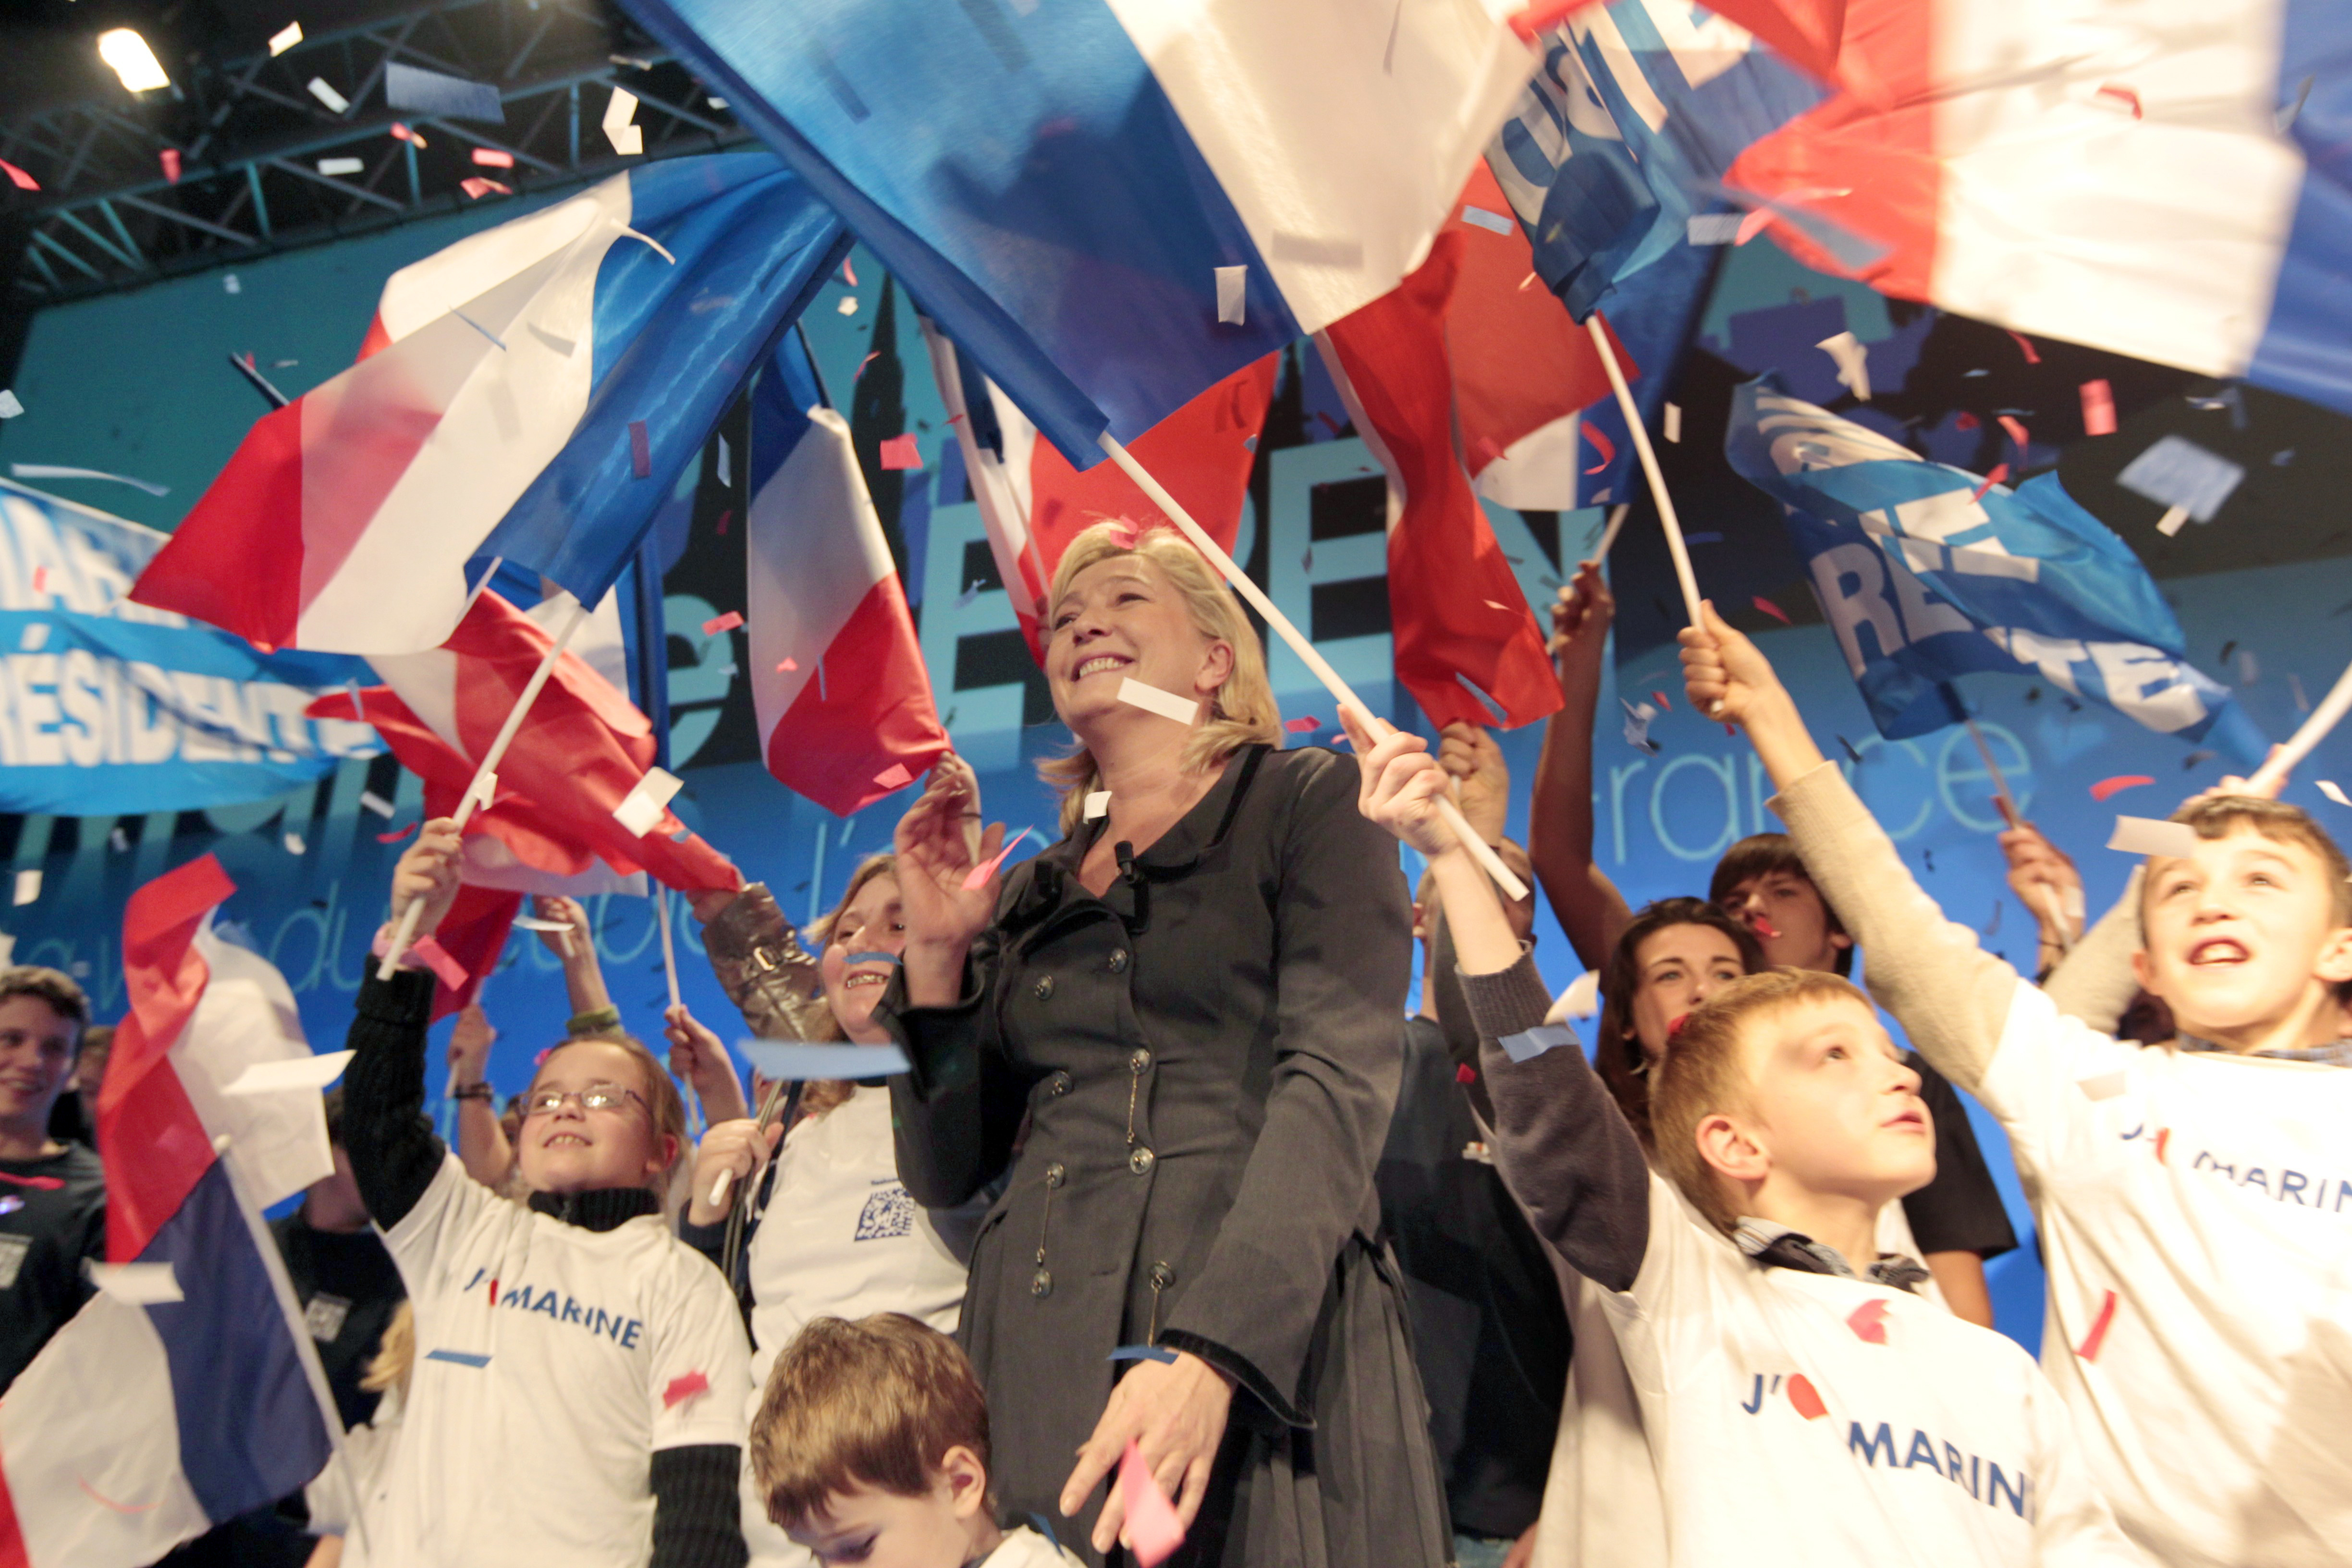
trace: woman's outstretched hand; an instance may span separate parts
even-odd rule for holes
[[[1350,710],[1341,708],[1341,721],[1357,752],[1360,764],[1360,809],[1363,815],[1430,858],[1459,847],[1457,838],[1439,815],[1437,801],[1446,794],[1449,779],[1422,737],[1400,730],[1375,743]]]
[[[917,1005],[941,1005],[957,1000],[965,953],[993,916],[999,885],[992,876],[975,889],[964,886],[973,870],[995,854],[1005,837],[1003,824],[992,825],[974,840],[966,826],[981,816],[977,777],[961,759],[950,752],[936,764],[927,787],[898,822],[894,835],[897,871],[908,935],[905,959],[908,1000]]]
[[[1224,1432],[1232,1397],[1232,1385],[1223,1374],[1195,1355],[1179,1352],[1172,1362],[1141,1360],[1116,1385],[1095,1430],[1084,1446],[1057,1502],[1065,1518],[1077,1513],[1096,1487],[1113,1475],[1130,1439],[1162,1491],[1173,1500],[1180,1523],[1189,1528],[1200,1508]],[[1091,1538],[1097,1551],[1103,1553],[1122,1538],[1126,1521],[1120,1490],[1115,1483],[1109,1487]]]

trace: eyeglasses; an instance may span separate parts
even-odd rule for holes
[[[526,1117],[556,1113],[569,1100],[576,1100],[584,1110],[620,1110],[625,1100],[633,1100],[645,1106],[647,1102],[635,1091],[611,1083],[594,1083],[579,1091],[539,1090],[525,1096],[522,1102]]]

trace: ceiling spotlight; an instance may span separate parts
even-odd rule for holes
[[[117,73],[126,89],[135,93],[170,87],[170,79],[142,35],[131,28],[119,28],[100,35],[97,47],[101,58]]]

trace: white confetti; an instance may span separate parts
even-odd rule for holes
[[[2178,532],[2184,514],[2200,523],[2210,522],[2246,475],[2243,467],[2179,435],[2166,435],[2137,456],[2118,473],[2116,482],[2125,489],[2170,509],[2158,528],[2168,534]]]
[[[2352,797],[2347,797],[2346,792],[2331,780],[2322,779],[2316,782],[2316,786],[2326,798],[2340,805],[2352,807]]]
[[[1627,716],[1622,733],[1625,740],[1634,747],[1654,755],[1657,753],[1659,748],[1648,738],[1648,726],[1658,711],[1651,703],[1644,701],[1637,705],[1620,699],[1626,710]]]
[[[395,805],[371,791],[363,791],[359,801],[360,805],[372,813],[388,820],[395,815]]]
[[[303,838],[299,833],[289,830],[283,834],[282,843],[289,854],[298,858],[304,856],[307,851],[307,846]]]
[[[664,769],[652,767],[611,815],[635,837],[644,837],[656,826],[668,804],[682,785],[682,781]]]
[[[1867,350],[1849,330],[1822,341],[1816,346],[1830,354],[1837,366],[1837,381],[1850,390],[1859,401],[1871,401],[1871,390],[1866,363]]]
[[[130,847],[130,842],[124,829],[119,826],[110,830],[109,837],[110,847],[116,853],[127,852]]]
[[[1123,678],[1118,695],[1120,701],[1187,725],[1194,723],[1199,709],[1198,702],[1128,678]]]
[[[1513,1062],[1525,1062],[1550,1049],[1564,1046],[1580,1049],[1580,1044],[1574,1031],[1565,1025],[1545,1024],[1517,1034],[1502,1037],[1498,1042]]]
[[[1245,296],[1247,281],[1247,266],[1221,266],[1214,268],[1214,279],[1220,324],[1244,324],[1245,320]]]
[[[2153,819],[2119,816],[2106,847],[2126,853],[2154,857],[2184,858],[2194,853],[2199,838],[2194,829],[2186,824]]]
[[[90,1261],[84,1266],[95,1288],[110,1297],[129,1305],[142,1306],[176,1302],[185,1300],[171,1262],[110,1265]]]
[[[43,872],[37,868],[26,868],[16,871],[14,887],[13,905],[19,907],[36,902],[41,894]]]
[[[602,128],[618,153],[625,156],[640,155],[643,151],[643,130],[632,123],[639,101],[636,96],[616,86],[613,90],[602,120]]]
[[[316,166],[321,175],[336,176],[362,173],[365,165],[362,159],[354,157],[336,157],[319,160]]]
[[[224,276],[224,291],[232,296],[241,294],[241,283],[237,274],[231,272]]]
[[[858,309],[858,299],[855,296],[843,296],[836,308],[838,315],[847,317],[856,314]]]
[[[1682,412],[1678,405],[1669,402],[1664,405],[1663,429],[1664,439],[1670,443],[1679,444],[1681,439]]]
[[[307,90],[331,112],[340,115],[345,113],[351,106],[347,99],[321,78],[314,77],[307,83]]]
[[[344,1071],[354,1052],[345,1050],[251,1063],[236,1079],[222,1088],[225,1095],[246,1096],[298,1089],[316,1091],[323,1089]]]
[[[13,418],[25,413],[24,405],[13,391],[8,389],[0,389],[0,419]]]
[[[1693,214],[1686,220],[1686,238],[1691,245],[1703,247],[1730,245],[1736,240],[1744,215],[1738,213],[1721,214]]]
[[[287,51],[303,41],[303,28],[298,20],[289,24],[285,28],[271,37],[268,41],[269,53],[273,58]]]

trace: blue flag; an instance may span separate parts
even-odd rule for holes
[[[2179,623],[2131,548],[2066,494],[2054,473],[2035,477],[2013,491],[1949,466],[1930,462],[1884,436],[1791,396],[1769,374],[1738,389],[1726,437],[1726,457],[1736,470],[1784,504],[1787,524],[1826,615],[1883,734],[1891,740],[1931,731],[1966,716],[1950,680],[1975,670],[2038,676],[2072,695],[2105,704],[2151,730],[2211,747],[2243,765],[2259,764],[2269,744],[2223,687],[2189,665]]]
[[[125,600],[124,593],[168,537],[159,531],[0,480],[0,811],[89,816],[190,810],[267,799],[330,773],[341,758],[373,756],[383,749],[369,725],[305,718],[304,709],[316,696],[373,675],[359,658],[310,653],[263,654],[243,638]]]

